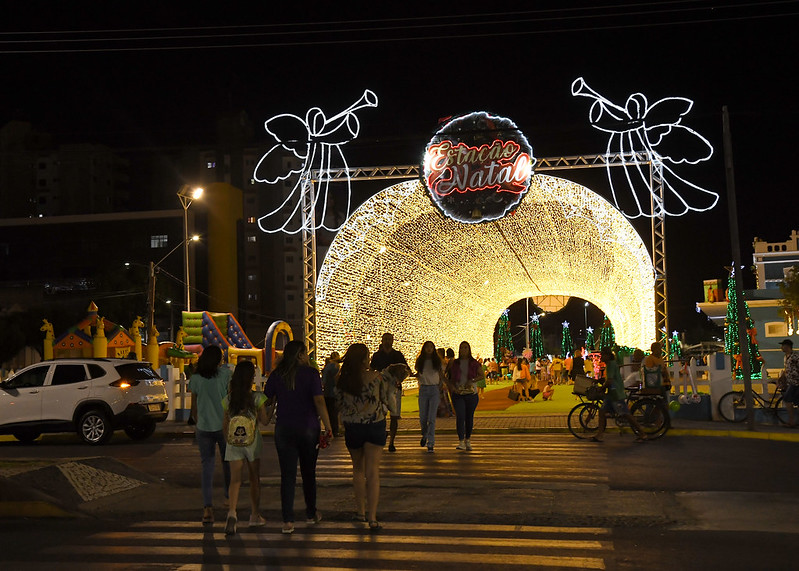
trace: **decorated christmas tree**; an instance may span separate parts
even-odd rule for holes
[[[669,342],[669,360],[672,361],[677,360],[681,360],[683,356],[682,346],[678,337],[678,332],[674,331],[671,338]]]
[[[734,269],[730,274],[728,281],[728,296],[727,313],[724,326],[725,336],[725,353],[732,356],[733,374],[734,378],[743,379],[742,362],[743,355],[740,346],[740,337],[739,320],[740,312],[744,310],[745,320],[747,327],[747,337],[749,342],[746,349],[749,353],[752,379],[760,379],[763,359],[760,354],[756,338],[756,332],[750,314],[748,304],[742,295],[743,308],[740,308],[737,302],[737,297],[734,293],[736,289],[736,279]]]
[[[574,345],[571,334],[569,328],[569,323],[564,320],[563,325],[561,347],[561,351],[564,356],[573,352]]]
[[[586,331],[586,339],[585,344],[588,351],[593,351],[595,343],[594,335],[592,327],[588,327]]]
[[[495,346],[495,356],[498,362],[502,362],[501,361],[506,349],[513,353],[514,349],[511,330],[508,315],[510,311],[506,309],[502,314],[499,319],[496,345]]]
[[[542,335],[538,321],[537,315],[531,326],[531,348],[532,358],[537,359],[545,355],[545,352]]]
[[[615,344],[615,332],[612,323],[606,315],[603,321],[603,326],[600,334],[599,349],[601,350],[607,348],[613,348]]]

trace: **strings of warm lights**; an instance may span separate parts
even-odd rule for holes
[[[606,166],[607,177],[616,206],[631,218],[643,216],[679,216],[691,211],[704,211],[713,208],[719,199],[718,194],[697,185],[680,176],[666,164],[695,164],[708,160],[713,153],[713,147],[707,139],[692,129],[681,124],[683,118],[692,109],[693,101],[682,97],[670,97],[661,99],[650,105],[643,93],[635,93],[629,96],[624,106],[617,105],[590,88],[581,77],[572,83],[572,94],[594,100],[588,116],[593,127],[610,134],[605,152],[609,155],[621,154],[624,168]],[[648,166],[634,159],[639,152],[645,153],[661,169],[664,200],[653,190]],[[668,143],[674,144],[675,139],[680,139],[674,146],[681,154],[673,154],[668,151]],[[628,192],[635,205],[620,199],[620,194]],[[614,184],[614,174],[621,178],[621,185]]]
[[[530,189],[516,211],[502,219],[481,224],[462,224],[440,215],[419,181],[406,181],[379,192],[356,210],[337,235],[326,254],[316,287],[317,341],[321,354],[344,350],[351,342],[365,342],[374,350],[383,331],[393,332],[396,346],[409,358],[416,355],[424,340],[431,339],[439,346],[457,348],[462,339],[471,342],[474,355],[492,356],[494,327],[502,311],[521,298],[545,295],[575,296],[590,301],[612,320],[619,345],[646,347],[655,339],[654,270],[644,243],[624,216],[598,195],[573,182],[544,175],[534,175]]]

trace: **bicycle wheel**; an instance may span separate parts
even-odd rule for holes
[[[630,410],[631,414],[640,426],[649,439],[657,439],[664,435],[668,429],[669,425],[669,414],[664,402],[660,399],[650,398],[642,398],[634,403]]]
[[[576,437],[580,439],[587,439],[593,437],[598,432],[599,424],[599,406],[592,402],[585,402],[577,405],[571,410],[568,416],[568,426],[571,433]]]
[[[775,415],[781,424],[788,425],[788,412],[783,401],[783,397],[781,396],[774,405]]]
[[[723,419],[729,422],[743,422],[747,418],[746,406],[743,391],[730,391],[721,397],[718,404],[718,412]]]

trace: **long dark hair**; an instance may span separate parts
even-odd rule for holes
[[[360,343],[356,343],[349,346],[343,358],[342,364],[337,378],[336,385],[342,391],[355,396],[360,395],[363,387],[363,382],[364,362],[368,360],[369,354],[369,348],[364,344]]]
[[[209,379],[215,376],[222,361],[223,355],[221,348],[216,345],[210,345],[204,348],[198,359],[196,369],[197,374]]]
[[[228,412],[230,416],[246,413],[255,413],[255,408],[252,396],[252,385],[255,373],[255,366],[250,360],[243,360],[237,364],[230,380]]]
[[[437,370],[441,368],[441,360],[437,350],[433,342],[428,340],[424,342],[415,363],[415,369],[417,373],[421,373],[423,370],[425,362],[428,358],[431,359],[433,367]],[[425,351],[425,347],[429,344],[433,346],[433,351],[429,358]]]
[[[287,343],[283,351],[283,355],[276,367],[274,372],[280,375],[287,390],[294,390],[297,370],[301,366],[299,362],[299,356],[306,348],[304,343],[298,340],[294,340]]]

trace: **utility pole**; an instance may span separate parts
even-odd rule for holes
[[[737,208],[730,126],[727,106],[723,106],[723,143],[729,217],[730,235],[733,258],[733,269],[736,287],[734,292],[730,292],[730,296],[734,295],[738,309],[738,329],[744,387],[744,392],[747,414],[747,430],[754,430],[754,407],[751,382],[751,369],[748,334],[744,307],[741,262]]]

